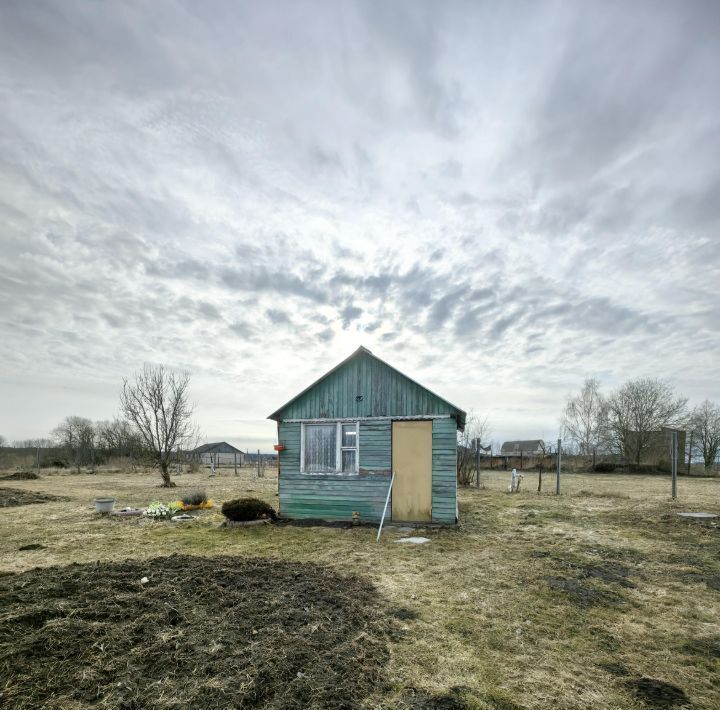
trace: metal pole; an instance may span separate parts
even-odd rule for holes
[[[560,496],[560,487],[561,465],[561,439],[557,439],[557,462],[556,485],[556,494]]]
[[[378,532],[376,539],[376,542],[379,542],[380,537],[390,497],[395,476],[395,472],[393,470],[390,486],[387,494],[383,512]]]
[[[693,437],[695,431],[691,430],[690,435],[690,440],[688,452],[687,471],[687,475],[690,475],[693,444]]]
[[[677,496],[677,468],[678,446],[678,436],[676,431],[672,431],[672,444],[671,448],[672,454],[671,468],[672,474],[672,499],[675,500]]]

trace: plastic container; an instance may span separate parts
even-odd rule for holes
[[[115,500],[114,498],[99,498],[95,500],[95,508],[97,513],[110,513],[113,508]]]

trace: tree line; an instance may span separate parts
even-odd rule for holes
[[[127,457],[132,461],[154,465],[159,469],[164,486],[174,486],[170,476],[170,464],[179,451],[197,447],[199,437],[198,430],[193,420],[194,409],[189,397],[190,373],[176,373],[161,365],[147,365],[132,377],[123,379],[120,395],[119,413],[114,419],[94,422],[87,418],[79,416],[68,416],[52,431],[52,439],[39,439],[13,443],[17,448],[59,448],[78,470],[84,466],[93,468],[113,455]],[[5,446],[5,438],[0,436],[0,447]]]
[[[702,459],[707,469],[716,462],[720,448],[720,406],[707,400],[692,408],[688,407],[688,399],[678,395],[670,384],[661,379],[645,378],[630,380],[617,389],[607,394],[602,393],[599,381],[590,377],[584,383],[579,393],[568,396],[561,418],[561,430],[563,438],[572,444],[580,455],[615,453],[622,455],[627,461],[639,465],[656,444],[658,432],[665,428],[684,430],[690,434],[688,454]]]

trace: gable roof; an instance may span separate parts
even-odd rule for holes
[[[199,454],[213,452],[218,448],[222,448],[225,450],[219,453],[243,453],[242,451],[224,441],[222,442],[217,442],[204,444],[196,448],[190,453]]]
[[[528,453],[532,453],[542,449],[543,444],[543,440],[521,440],[517,441],[508,441],[503,443],[501,449],[501,454],[521,453],[519,452]]]
[[[433,392],[376,356],[367,348],[361,346],[347,358],[334,367],[268,416],[268,419],[280,420],[283,412],[305,395],[331,376],[358,358],[367,357],[378,363],[424,392],[445,406],[456,420],[458,429],[463,430],[465,425],[466,412]],[[387,416],[392,417],[392,413]]]

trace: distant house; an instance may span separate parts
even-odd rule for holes
[[[518,441],[507,441],[502,444],[500,456],[518,457],[522,456],[527,457],[542,456],[544,452],[545,448],[543,440],[522,440]]]
[[[394,472],[396,476],[385,520],[399,521],[455,523],[457,519],[457,430],[464,430],[466,413],[397,370],[364,348],[360,348],[268,417],[278,423],[279,473],[279,505],[281,515],[292,518],[321,518],[333,520],[351,520],[354,512],[359,513],[363,521],[380,521]]]
[[[217,465],[233,465],[236,463],[241,466],[244,462],[245,454],[240,450],[226,442],[217,442],[201,445],[189,453],[202,464],[209,465],[214,462]]]

